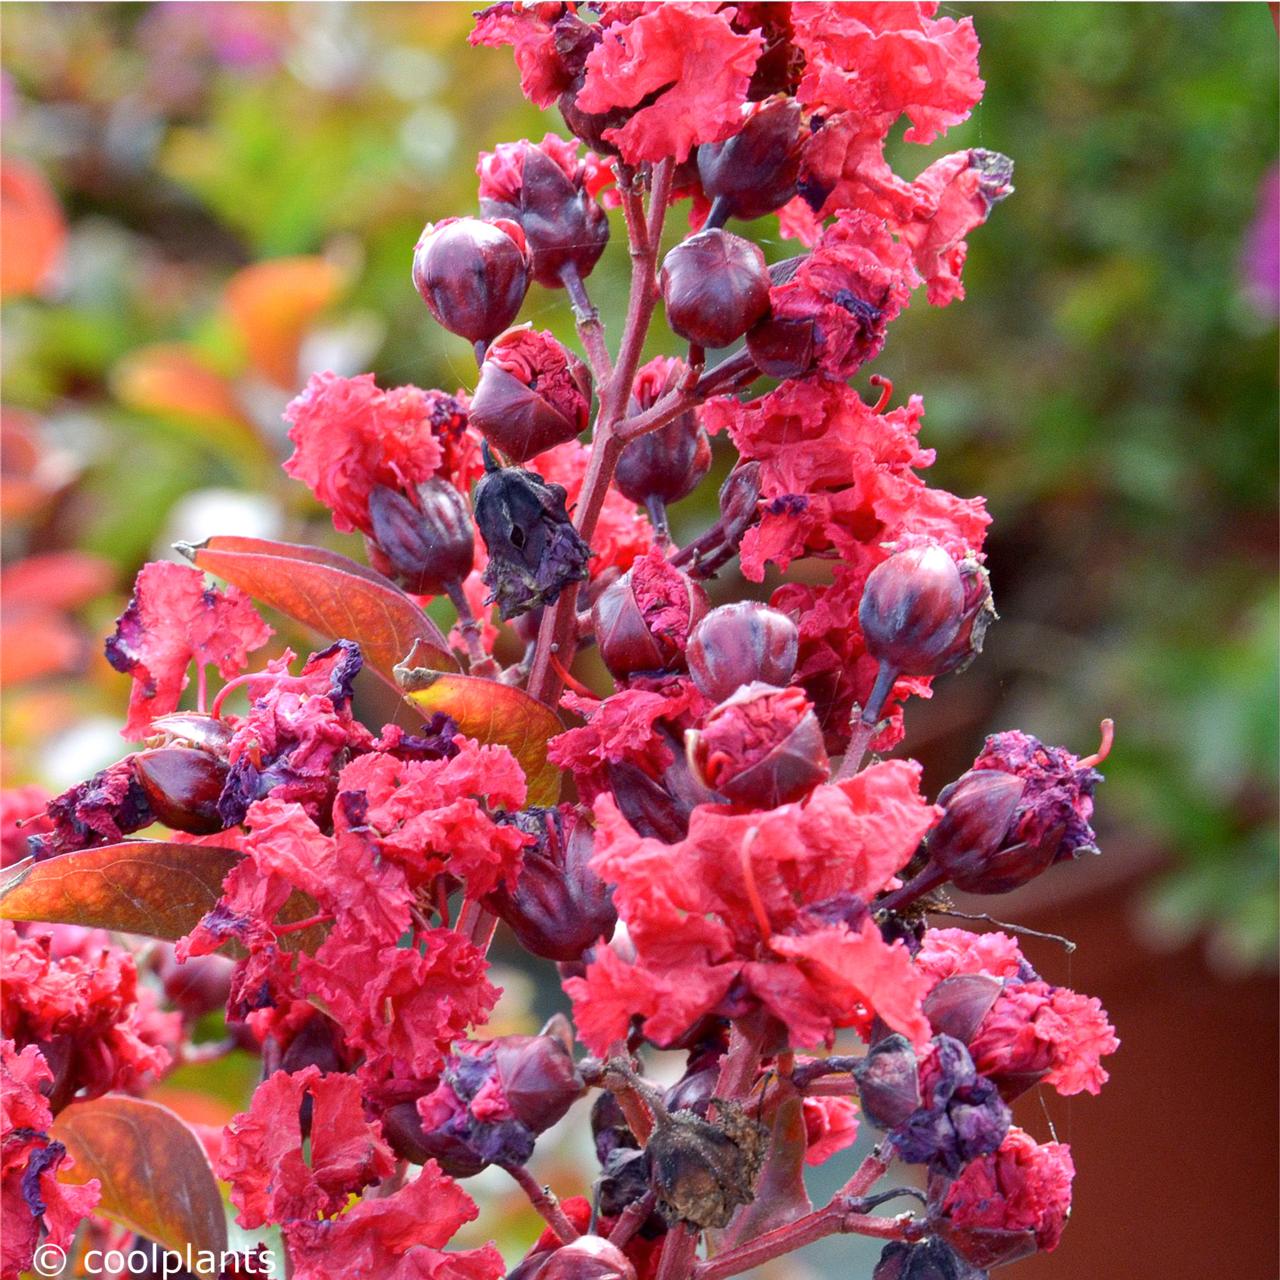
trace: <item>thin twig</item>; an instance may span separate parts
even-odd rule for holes
[[[539,1184],[524,1166],[516,1165],[502,1166],[523,1190],[534,1208],[544,1219],[565,1245],[579,1238],[579,1233],[566,1216],[557,1199],[549,1187]]]

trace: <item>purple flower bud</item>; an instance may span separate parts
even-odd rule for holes
[[[557,1034],[541,1034],[455,1044],[435,1089],[414,1104],[421,1124],[416,1132],[408,1115],[399,1107],[390,1108],[391,1127],[403,1148],[437,1160],[451,1176],[468,1177],[490,1164],[521,1166],[532,1155],[537,1135],[561,1118],[585,1089],[568,1048]]]
[[[597,1185],[598,1201],[601,1213],[608,1217],[615,1217],[631,1204],[645,1195],[649,1190],[651,1178],[650,1160],[646,1151],[622,1147],[614,1150],[605,1161]]]
[[[636,1274],[632,1264],[618,1248],[599,1236],[585,1235],[570,1243],[543,1254],[536,1255],[530,1261],[541,1259],[539,1267],[521,1275],[521,1280],[635,1280]]]
[[[657,547],[635,561],[631,569],[601,593],[590,610],[600,655],[611,673],[619,679],[641,672],[651,673],[680,670],[685,666],[684,653],[689,634],[708,610],[707,593],[667,560]]]
[[[749,221],[775,211],[795,196],[800,156],[801,108],[793,99],[777,98],[765,104],[748,119],[740,132],[724,142],[704,144],[697,149],[697,166],[703,189],[711,199],[722,201],[732,216]]]
[[[1024,781],[1013,774],[995,770],[970,770],[938,795],[945,814],[928,839],[930,861],[944,871],[958,887],[971,892],[997,892],[1015,888],[1046,869],[1052,859],[1052,849],[1043,857],[1044,851],[1019,844],[1007,848],[1007,837],[1025,788]]]
[[[624,1113],[614,1094],[607,1090],[602,1090],[597,1096],[591,1110],[590,1121],[597,1158],[602,1166],[607,1164],[612,1154],[619,1150],[638,1150],[638,1144],[629,1126]]]
[[[385,572],[409,592],[422,595],[438,595],[465,579],[473,567],[475,529],[464,496],[444,477],[433,477],[417,487],[412,498],[379,484],[370,493],[369,508],[373,531],[370,547],[374,567]]]
[[[953,669],[952,652],[966,618],[966,595],[964,581],[954,560],[942,546],[930,544],[896,552],[869,573],[859,609],[859,620],[868,653],[900,674],[926,676]]]
[[[970,771],[944,789],[939,798],[945,816],[927,841],[931,859],[966,893],[1003,893],[1023,885],[1056,862],[1098,851],[1091,823],[1094,789],[1103,776],[1091,765],[1064,749],[1047,747],[1029,734],[1013,731],[990,737]]]
[[[591,826],[579,812],[567,805],[557,809],[527,809],[503,819],[536,838],[525,850],[520,874],[514,889],[503,884],[486,898],[486,906],[507,923],[525,949],[538,956],[559,961],[574,961],[602,938],[611,938],[617,919],[609,889],[588,864],[593,847]]]
[[[754,244],[719,228],[704,230],[677,245],[666,255],[659,275],[669,328],[695,345],[710,348],[726,347],[738,339],[768,310],[770,278],[762,251]]]
[[[591,377],[584,363],[551,334],[521,327],[500,334],[487,350],[469,412],[469,423],[513,462],[523,462],[534,455],[577,436],[587,425],[591,399]]]
[[[590,550],[573,526],[566,510],[566,490],[559,484],[549,484],[534,472],[513,467],[490,468],[478,482],[473,495],[474,519],[489,552],[489,561],[483,576],[505,621],[539,606],[555,602],[565,584],[585,580]]]
[[[550,135],[539,145],[524,141],[500,145],[493,154],[482,156],[480,167],[480,210],[486,218],[507,218],[519,224],[525,234],[533,279],[547,288],[561,287],[564,269],[570,268],[582,278],[588,276],[609,241],[608,216],[584,187],[586,166],[577,159],[577,146]]]
[[[134,772],[146,796],[155,819],[176,830],[194,834],[208,834],[223,830],[225,825],[218,809],[218,802],[228,775],[228,765],[225,759],[206,751],[193,748],[172,746],[137,753],[133,756]]]
[[[786,614],[755,601],[741,601],[714,608],[694,629],[685,652],[690,672],[699,689],[710,698],[718,702],[730,697],[743,685],[755,682],[781,687],[787,685],[794,673],[798,650],[798,628]]]
[[[656,498],[665,504],[678,502],[692,492],[706,475],[711,461],[710,442],[694,411],[690,409],[662,427],[627,443],[619,457],[614,476],[615,488],[634,503],[645,504]],[[680,383],[687,370],[683,361],[659,356],[639,370],[634,383],[628,413],[634,415],[650,408]]]
[[[986,1273],[975,1268],[938,1237],[929,1237],[922,1242],[910,1244],[895,1240],[886,1245],[873,1273],[873,1280],[986,1280]]]
[[[690,730],[686,738],[690,763],[700,781],[736,805],[770,808],[800,799],[830,775],[821,727],[803,690],[793,686],[781,689],[755,682],[742,688],[707,714],[699,730]]]
[[[863,1110],[869,1119],[880,1128],[892,1128],[906,1120],[921,1104],[917,1058],[909,1041],[896,1032],[876,1042],[862,1060],[854,1065],[853,1072],[858,1088]]]
[[[994,1083],[978,1074],[966,1046],[948,1035],[935,1036],[931,1050],[922,1058],[920,1066],[921,1090],[925,1103],[890,1131],[890,1140],[899,1157],[910,1163],[928,1163],[933,1170],[955,1176],[968,1162],[998,1149],[1008,1131],[1012,1115]]]
[[[518,225],[504,220],[492,223],[469,217],[447,219],[426,226],[414,250],[413,282],[434,317],[444,328],[475,343],[487,342],[510,326],[522,305],[530,279],[524,235]]]
[[[696,778],[679,743],[658,726],[656,732],[663,737],[673,754],[672,762],[663,771],[659,779],[653,779],[638,766],[628,761],[610,762],[605,766],[610,788],[621,811],[638,834],[673,844],[687,837],[690,813],[700,804],[715,803],[718,797]]]

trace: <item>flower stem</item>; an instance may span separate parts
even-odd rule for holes
[[[545,1220],[563,1243],[568,1244],[579,1238],[579,1233],[565,1215],[557,1199],[548,1186],[540,1185],[524,1167],[519,1165],[503,1165],[505,1169],[523,1190],[534,1208]]]
[[[654,170],[650,213],[646,221],[640,196],[621,175],[619,183],[631,246],[632,266],[631,294],[617,362],[600,394],[592,452],[575,516],[577,532],[589,545],[624,443],[616,436],[616,426],[626,407],[658,294],[654,267],[671,183],[673,160],[662,160]],[[528,687],[530,694],[551,706],[557,702],[564,683],[550,660],[554,655],[566,669],[571,665],[575,643],[577,582],[564,587],[554,607],[546,609],[539,632]]]
[[[593,377],[599,386],[603,386],[609,379],[612,372],[612,362],[605,339],[604,328],[597,309],[591,301],[584,282],[575,264],[568,261],[560,271],[560,277],[571,303],[579,336],[588,358]]]

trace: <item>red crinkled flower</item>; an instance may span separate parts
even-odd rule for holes
[[[839,1151],[851,1146],[856,1139],[858,1131],[858,1107],[852,1098],[817,1096],[803,1099],[803,1115],[806,1131],[806,1144],[805,1163],[812,1166],[820,1165]]]
[[[358,931],[334,930],[312,957],[301,957],[298,978],[303,991],[320,999],[344,1030],[349,1043],[367,1054],[361,1073],[371,1087],[391,1079],[425,1081],[437,1073],[452,1042],[464,1035],[468,1028],[484,1022],[499,993],[486,979],[487,963],[483,953],[465,937],[449,928],[435,928],[418,932],[412,946],[372,946]]]
[[[32,1270],[33,1254],[43,1228],[48,1243],[64,1250],[69,1248],[77,1228],[98,1202],[101,1184],[95,1178],[80,1186],[61,1182],[57,1172],[73,1165],[62,1143],[50,1139],[47,1132],[52,1122],[52,1113],[41,1087],[53,1083],[53,1074],[40,1050],[31,1044],[19,1052],[12,1040],[0,1040],[0,1275],[7,1279]]]
[[[836,222],[824,231],[813,253],[804,260],[789,281],[770,290],[772,323],[812,326],[815,365],[828,377],[844,382],[883,348],[886,327],[907,304],[915,279],[910,252],[894,241],[881,221],[857,211],[841,211]]]
[[[931,928],[925,932],[916,959],[917,967],[931,978],[931,986],[946,978],[963,974],[981,973],[1000,978],[1015,978],[1025,974],[1028,966],[1016,940],[1003,932],[993,931],[979,934],[960,928]]]
[[[295,655],[289,649],[268,664],[267,671],[247,681],[251,709],[237,722],[228,749],[229,774],[219,801],[219,812],[229,826],[242,821],[249,804],[268,795],[301,804],[315,819],[327,822],[340,766],[350,754],[370,750],[374,741],[370,733],[350,712],[353,681],[363,662],[358,647],[349,641],[341,641],[310,657],[297,677],[288,672]]]
[[[919,767],[905,761],[871,766],[849,782],[817,787],[805,802],[785,805],[769,812],[738,815],[708,804],[693,809],[687,839],[674,845],[636,836],[609,795],[596,800],[596,850],[591,864],[615,889],[615,902],[637,957],[629,965],[614,948],[599,948],[584,976],[564,984],[575,1004],[575,1022],[585,1043],[600,1054],[626,1033],[633,1013],[643,1017],[645,1035],[660,1045],[677,1041],[701,1015],[732,1009],[736,1016],[759,1004],[787,1025],[794,1046],[827,1042],[837,1026],[852,1026],[867,1034],[875,1016],[921,1043],[930,1033],[918,1005],[926,987],[901,944],[886,944],[864,906],[911,857],[938,812],[918,796]]]
[[[53,826],[45,811],[51,797],[44,788],[35,784],[0,789],[0,867],[6,867],[27,857],[29,853],[28,840],[30,836],[50,833]]]
[[[587,57],[585,79],[575,104],[586,112],[603,113],[615,108],[637,108],[624,126],[604,131],[628,163],[655,162],[672,155],[682,163],[696,144],[718,141],[733,135],[742,125],[741,111],[764,40],[757,32],[736,33],[731,26],[733,8],[716,10],[709,5],[672,0],[626,20],[612,22]]]
[[[800,2],[790,5],[794,41],[805,53],[805,68],[795,94],[804,106],[826,113],[848,109],[883,137],[904,112],[913,122],[904,135],[906,142],[927,144],[951,126],[964,120],[982,95],[984,85],[978,74],[978,41],[971,19],[932,18],[937,4],[827,3]]]
[[[917,270],[928,286],[928,301],[933,305],[944,305],[965,295],[959,275],[968,249],[963,237],[986,221],[993,204],[1011,194],[1012,165],[1004,157],[985,151],[973,150],[951,154],[930,165],[910,187],[918,203],[913,216],[899,227],[900,241],[910,249]]]
[[[962,929],[930,929],[925,933],[915,962],[927,977],[931,988],[945,979],[965,974],[982,974],[1002,980],[1003,989],[968,1043],[971,1055],[981,1074],[1024,1081],[1038,1074],[1064,1096],[1085,1092],[1096,1094],[1109,1077],[1100,1060],[1116,1050],[1120,1043],[1099,1000],[1043,982],[1027,962],[1015,940],[1002,932],[974,934]]]
[[[359,1083],[352,1075],[322,1073],[316,1065],[297,1072],[277,1071],[256,1088],[248,1112],[237,1115],[224,1130],[216,1173],[231,1184],[231,1199],[240,1211],[238,1221],[247,1228],[336,1213],[352,1195],[390,1175],[396,1163],[377,1126],[364,1119]],[[312,1104],[308,1135],[302,1134],[301,1109],[308,1096]],[[307,1135],[311,1144],[305,1156],[303,1148]]]
[[[390,1196],[365,1199],[340,1216],[326,1221],[298,1221],[287,1223],[283,1231],[295,1280],[331,1280],[333,1276],[377,1278],[381,1280],[497,1280],[506,1272],[502,1256],[491,1243],[474,1250],[446,1252],[442,1249],[463,1224],[478,1216],[474,1202],[430,1160],[415,1179]]]
[[[625,571],[652,545],[653,531],[648,519],[625,497],[611,487],[606,494],[591,541],[590,576],[595,579],[610,569]],[[572,514],[582,492],[591,450],[576,440],[570,440],[535,456],[525,465],[550,483],[560,484],[566,491],[566,507]]]
[[[88,930],[77,947],[55,955],[50,933],[32,931],[21,937],[11,923],[0,920],[0,962],[5,978],[0,994],[0,1033],[22,1047],[59,1041],[56,1097],[60,1105],[77,1096],[92,1098],[112,1090],[137,1091],[167,1070],[182,1034],[180,1014],[160,1012],[151,989],[139,988],[136,963],[126,951],[113,945],[101,945]]]
[[[518,205],[522,186],[525,158],[532,149],[540,151],[557,165],[568,180],[573,181],[578,177],[582,162],[579,157],[579,142],[565,139],[553,133],[546,133],[540,143],[535,144],[526,139],[511,143],[498,144],[493,152],[480,152],[476,168],[480,180],[478,196],[482,200],[491,200]]]
[[[1038,1249],[1051,1252],[1058,1244],[1070,1210],[1072,1180],[1075,1172],[1068,1145],[1055,1142],[1039,1144],[1016,1126],[1010,1129],[999,1150],[970,1163],[949,1188],[941,1209],[948,1221],[948,1238],[967,1254],[986,1252],[991,1246],[987,1233],[1029,1233]]]
[[[128,717],[122,736],[136,740],[146,737],[153,718],[175,711],[188,682],[187,669],[194,659],[199,668],[212,663],[225,680],[236,676],[247,665],[248,654],[265,644],[273,632],[258,615],[247,595],[232,585],[224,589],[206,587],[204,573],[193,567],[161,560],[144,565],[136,579],[133,594],[105,648],[107,659],[116,670],[133,677]]]
[[[569,9],[564,3],[515,3],[508,1],[490,6],[477,14],[476,25],[467,39],[474,46],[500,47],[511,44],[520,74],[521,90],[530,101],[542,108],[550,107],[562,92],[570,86],[573,77],[557,52],[553,24]]]
[[[1099,1060],[1120,1046],[1100,1001],[1041,981],[1021,982],[1010,979],[968,1044],[978,1072],[990,1076],[1028,1077],[1038,1073],[1064,1097],[1084,1091],[1096,1095],[1109,1077]]]
[[[284,410],[295,452],[284,464],[285,472],[307,485],[321,503],[330,508],[336,530],[372,534],[368,503],[371,491],[379,485],[405,492],[434,475],[444,455],[432,426],[436,419],[454,421],[457,402],[445,393],[409,385],[383,391],[376,386],[372,373],[346,379],[328,371],[312,375],[303,391]]]
[[[589,803],[599,793],[610,790],[606,766],[624,762],[635,765],[655,779],[675,759],[669,742],[709,709],[712,704],[687,677],[675,677],[650,687],[632,687],[618,691],[599,701],[568,692],[562,698],[562,706],[583,716],[588,723],[558,735],[548,743],[548,760],[573,773],[581,797]]]
[[[439,761],[401,761],[380,753],[367,754],[348,765],[341,773],[335,819],[337,830],[367,833],[380,857],[402,868],[414,889],[429,882],[444,869],[465,880],[467,897],[480,898],[503,881],[513,887],[526,837],[516,827],[496,825],[480,802],[481,797],[491,808],[519,809],[527,795],[523,772],[508,749],[498,746],[482,746],[470,739],[457,738],[458,755]]]

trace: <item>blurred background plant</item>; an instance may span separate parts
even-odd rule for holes
[[[1277,933],[1276,397],[1278,297],[1277,43],[1264,5],[989,5],[977,11],[988,90],[983,105],[936,150],[985,145],[1015,156],[1017,193],[973,239],[963,304],[908,312],[873,370],[926,397],[925,441],[940,452],[933,480],[960,493],[985,492],[996,519],[988,549],[1002,620],[978,665],[909,717],[906,750],[923,760],[931,793],[964,769],[987,732],[1015,725],[1086,751],[1104,713],[1120,725],[1100,813],[1105,855],[1080,883],[1138,883],[1121,926],[1149,950],[1171,952],[1195,938],[1199,960],[1221,976],[1273,966]],[[3,27],[3,583],[4,782],[66,786],[123,752],[117,730],[128,687],[100,659],[100,642],[138,565],[180,539],[232,532],[342,545],[304,491],[282,475],[283,405],[315,368],[451,389],[474,381],[468,349],[431,324],[409,282],[409,255],[424,221],[474,210],[476,152],[557,127],[520,98],[507,51],[466,49],[470,4],[0,4]],[[625,248],[617,235],[591,284],[602,313],[617,316],[626,297]],[[573,340],[568,309],[535,287],[522,315]],[[677,536],[711,519],[694,501],[677,511]],[[754,229],[772,258],[793,251],[765,224]],[[894,166],[908,174],[932,157],[909,147]],[[1065,875],[1042,892],[1074,893]]]

